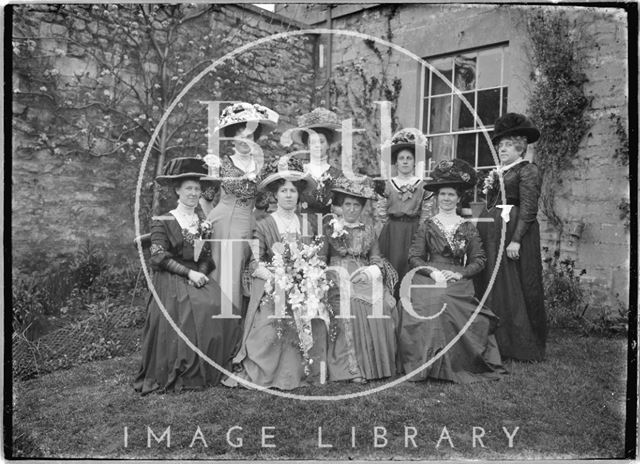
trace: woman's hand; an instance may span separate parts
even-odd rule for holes
[[[447,270],[442,270],[444,271],[441,271],[447,281],[456,281],[460,280],[463,277],[461,273]]]
[[[265,267],[261,265],[253,272],[252,276],[266,281],[270,280],[272,277],[272,273]]]
[[[196,288],[200,288],[204,286],[209,280],[207,276],[202,273],[198,272],[199,271],[190,270],[188,274],[188,278],[190,282],[194,283],[193,284]]]
[[[519,259],[520,253],[520,243],[514,242],[510,242],[506,249],[506,251],[508,258],[516,260]]]

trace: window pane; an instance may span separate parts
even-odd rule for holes
[[[479,146],[478,149],[478,167],[492,166],[496,166],[496,163],[493,157],[489,146],[487,142],[483,133],[478,133]],[[489,136],[490,138],[494,131],[489,131]]]
[[[451,96],[445,96],[443,97],[435,97],[431,99],[431,105],[430,133],[438,133],[449,132],[450,127],[451,105]]]
[[[473,55],[459,55],[455,57],[455,79],[454,84],[458,89],[462,91],[475,89],[476,73],[476,57],[474,53]]]
[[[502,111],[501,115],[502,115],[508,112],[507,108],[508,108],[507,104],[508,100],[508,88],[503,86],[502,91]]]
[[[475,132],[471,134],[463,134],[457,135],[457,144],[456,157],[463,160],[468,162],[471,166],[475,167],[475,156],[476,136]]]
[[[478,63],[478,88],[496,87],[501,85],[501,73],[502,69],[501,64],[501,49],[492,49],[490,50],[486,50],[479,52]]]
[[[453,131],[459,130],[470,129],[474,129],[474,120],[473,113],[466,105],[462,98],[455,95],[453,97]],[[474,92],[467,92],[462,94],[466,99],[475,112],[475,104],[474,100],[475,94]]]
[[[428,97],[430,94],[430,90],[429,86],[431,73],[428,67],[424,67],[423,69],[424,79],[424,97]]]
[[[438,76],[436,74],[432,74],[432,90],[431,95],[436,95],[440,94],[451,93],[451,89],[450,84],[444,81]],[[449,58],[434,60],[431,64],[439,71],[450,81],[452,77],[452,60],[453,59]]]
[[[481,119],[484,125],[493,125],[496,120],[499,116],[500,106],[499,107],[500,99],[500,89],[493,89],[491,90],[478,91],[477,98],[478,99],[477,106],[478,117]]]
[[[510,79],[509,80],[511,70],[510,67],[510,61],[509,56],[508,47],[504,47],[502,48],[503,54],[503,66],[502,64],[503,71],[501,85],[507,85]]]
[[[454,140],[452,136],[448,135],[445,136],[431,137],[432,144],[433,162],[434,166],[438,162],[444,160],[448,160],[452,158],[453,146],[453,142]]]
[[[428,125],[429,107],[429,100],[430,99],[427,98],[423,99],[423,112],[422,117],[423,115],[422,123],[422,127],[421,129],[424,134],[428,133],[427,129]]]

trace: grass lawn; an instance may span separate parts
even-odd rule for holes
[[[211,388],[205,391],[139,397],[130,385],[138,366],[138,356],[96,362],[14,384],[13,438],[14,456],[86,458],[277,459],[500,459],[615,458],[624,456],[627,341],[623,338],[597,338],[556,331],[550,335],[547,361],[539,364],[507,363],[510,374],[501,381],[462,385],[431,382],[418,384],[409,382],[376,394],[356,399],[326,402],[299,401],[241,389]],[[366,385],[334,384],[306,389],[309,394],[334,394],[362,390],[380,383]],[[147,425],[158,437],[170,425],[170,448],[165,441],[147,446]],[[380,437],[375,447],[373,427],[386,428],[386,442]],[[226,434],[235,425],[243,428],[231,430],[230,437],[234,444],[242,436],[242,447],[233,448],[227,441]],[[276,447],[262,447],[262,427],[275,427],[265,430],[266,442]],[[334,447],[318,447],[318,427],[322,427],[322,442]],[[518,426],[511,448],[503,427],[512,435]],[[485,435],[473,447],[473,427],[478,435]],[[199,426],[203,435],[189,447]],[[416,438],[405,443],[405,428]],[[128,447],[124,446],[124,427],[128,429]],[[355,448],[351,444],[352,426],[355,431]]]

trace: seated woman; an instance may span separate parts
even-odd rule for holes
[[[212,318],[221,313],[221,290],[217,283],[206,276],[215,267],[207,243],[198,251],[195,240],[210,238],[210,225],[196,210],[201,192],[201,180],[206,179],[207,169],[202,160],[194,158],[178,158],[170,161],[164,168],[163,174],[156,179],[160,184],[172,185],[178,197],[178,206],[168,214],[154,219],[151,229],[151,266],[153,270],[153,287],[166,311],[185,337],[213,361],[226,369],[231,368],[231,360],[241,336],[240,319],[224,318]],[[144,394],[154,391],[166,392],[174,390],[202,388],[220,383],[222,373],[192,350],[170,324],[155,298],[151,295],[148,302],[142,345],[142,359],[140,369],[134,383],[135,390]]]
[[[475,185],[476,174],[472,167],[463,160],[441,161],[433,171],[434,180],[426,185],[426,189],[437,193],[438,213],[420,226],[409,251],[409,264],[412,269],[418,268],[412,279],[412,285],[435,285],[431,288],[410,288],[408,282],[402,282],[400,293],[404,311],[400,333],[400,349],[406,375],[418,369],[444,350],[447,345],[462,331],[460,339],[428,367],[409,378],[414,381],[430,378],[465,383],[483,379],[494,379],[505,373],[493,332],[498,321],[496,316],[485,307],[481,308],[471,325],[463,331],[465,325],[472,316],[479,303],[475,298],[472,277],[483,269],[486,259],[476,228],[456,213],[456,208],[463,191]]]
[[[258,186],[259,190],[269,189],[274,195],[277,202],[277,210],[257,222],[253,236],[258,242],[260,251],[251,258],[250,267],[252,274],[251,295],[244,326],[241,348],[232,361],[237,365],[237,376],[259,386],[284,390],[288,390],[307,385],[305,380],[304,361],[300,348],[285,337],[279,336],[275,318],[276,310],[273,298],[265,298],[265,284],[273,278],[265,264],[272,260],[274,253],[272,247],[276,242],[300,240],[301,236],[301,221],[296,212],[299,194],[310,180],[302,171],[302,165],[294,159],[289,159],[289,170],[270,170],[271,165],[266,168],[263,179]],[[223,383],[227,386],[238,386],[235,378],[227,378]]]
[[[360,182],[352,181],[343,176],[336,179],[333,188],[334,196],[333,203],[342,209],[343,217],[332,220],[325,228],[326,243],[325,250],[327,262],[330,266],[344,269],[343,279],[338,278],[335,271],[330,272],[336,284],[329,290],[329,301],[336,315],[347,310],[339,304],[341,295],[350,286],[350,299],[343,304],[349,306],[352,319],[340,319],[336,341],[329,344],[328,364],[329,380],[340,380],[351,379],[358,383],[362,379],[379,379],[396,374],[396,338],[395,334],[396,302],[391,293],[397,280],[397,273],[380,254],[373,227],[360,222],[360,217],[367,200],[376,197],[369,178]],[[383,282],[383,273],[386,278],[386,286]]]

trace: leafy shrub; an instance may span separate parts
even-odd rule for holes
[[[106,267],[106,259],[101,248],[87,240],[83,246],[79,249],[74,258],[74,267],[73,271],[77,287],[80,289],[86,289],[90,287],[94,281],[102,272]]]
[[[14,332],[19,333],[24,333],[29,339],[33,338],[34,329],[37,321],[44,316],[44,309],[43,300],[45,299],[43,287],[39,285],[39,281],[31,276],[22,276],[13,280],[12,291],[12,324]]]
[[[585,274],[584,269],[577,276],[575,272],[575,261],[571,259],[560,260],[560,254],[557,250],[552,258],[548,257],[544,260],[550,265],[543,275],[544,294],[549,324],[553,327],[567,327],[576,328],[580,326],[588,307],[580,282],[579,276]]]

